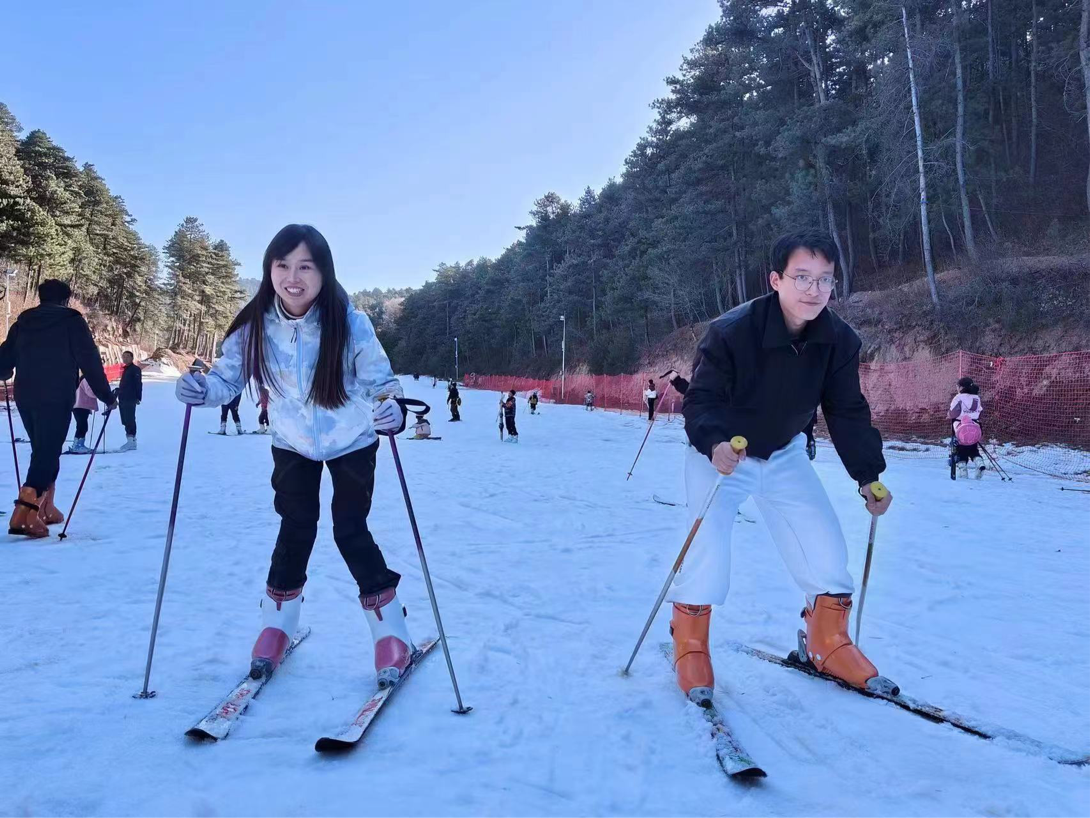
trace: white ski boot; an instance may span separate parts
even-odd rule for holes
[[[360,599],[374,641],[374,657],[379,689],[395,685],[412,662],[416,651],[408,631],[406,621],[406,611],[396,596],[396,589],[390,588],[375,594],[361,595]]]
[[[241,424],[241,422],[236,422],[236,428],[237,434],[241,435],[245,434],[243,428]]]
[[[218,434],[223,435],[227,435],[226,426],[226,421],[222,421],[219,428]]]
[[[985,470],[985,466],[981,460],[977,458],[973,458],[971,462],[973,466],[973,475],[974,479],[979,480],[983,477]]]
[[[137,449],[137,444],[136,437],[132,435],[128,435],[125,443],[119,447],[118,452],[125,452],[132,451]]]
[[[263,628],[252,650],[250,677],[256,680],[269,675],[279,666],[297,629],[303,601],[302,588],[284,592],[267,587],[266,595],[261,601]]]
[[[957,464],[958,476],[962,479],[968,479],[969,475],[968,466],[968,462],[960,462]]]
[[[81,437],[75,437],[69,452],[76,454],[87,454],[91,451],[85,444],[85,438]]]

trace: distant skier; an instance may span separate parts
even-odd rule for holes
[[[515,422],[516,410],[516,392],[512,388],[502,405],[503,417],[504,420],[509,442],[518,443],[518,434]]]
[[[451,414],[450,421],[461,421],[459,409],[461,402],[459,391],[457,387],[457,383],[452,381],[449,386],[448,391],[448,396],[446,402],[449,406]]]
[[[264,255],[262,282],[255,296],[234,319],[223,343],[223,355],[208,374],[185,374],[175,388],[180,401],[194,405],[220,406],[234,399],[252,379],[276,394],[269,407],[274,418],[272,487],[281,524],[262,602],[263,628],[252,650],[251,677],[272,673],[280,663],[298,626],[309,559],[317,534],[323,461],[333,481],[333,537],[355,581],[374,643],[374,656],[380,687],[396,682],[411,664],[414,648],[396,590],[401,576],[389,569],[366,523],[374,488],[378,433],[398,434],[404,427],[403,390],[366,314],[351,307],[348,296],[336,278],[331,252],[325,238],[310,225],[287,225],[273,238]]]
[[[648,386],[644,391],[643,396],[645,405],[647,409],[649,422],[654,419],[655,407],[658,396],[653,379],[649,379]]]
[[[268,409],[270,397],[269,390],[265,387],[260,387],[257,408],[259,409],[258,424],[258,433],[263,434],[268,434],[269,430],[269,414]]]
[[[230,413],[235,424],[237,434],[240,435],[244,434],[240,419],[239,410],[241,399],[241,392],[231,400],[220,407],[220,425],[218,434],[223,435],[227,435],[227,423],[228,413]]]
[[[16,406],[31,443],[30,463],[9,521],[9,533],[36,538],[48,536],[47,526],[63,522],[64,516],[54,504],[55,483],[60,467],[60,457],[71,421],[80,371],[84,375],[95,395],[110,408],[116,406],[97,347],[86,322],[80,312],[67,307],[72,291],[65,282],[46,278],[38,287],[40,306],[22,311],[0,347],[0,380],[9,380],[15,371],[14,395]]]
[[[414,435],[414,439],[426,439],[431,437],[431,426],[424,413],[418,413],[415,413],[415,422],[413,427]]]
[[[88,454],[92,451],[85,443],[88,432],[90,414],[98,410],[98,402],[90,385],[85,378],[81,376],[79,385],[76,390],[75,403],[72,413],[76,426],[73,444],[68,451],[74,454]]]
[[[539,401],[539,397],[537,391],[533,391],[528,399],[528,403],[530,408],[530,414],[537,414],[537,409]]]
[[[964,479],[968,478],[971,466],[975,480],[983,476],[985,469],[980,453],[978,444],[982,436],[979,420],[984,408],[979,397],[979,386],[969,377],[962,377],[958,382],[958,392],[951,402],[947,417],[952,424],[955,459],[959,475]]]
[[[584,403],[585,411],[594,411],[594,393],[589,389],[584,396]]]
[[[433,384],[432,382],[433,390],[437,385],[437,378],[435,377],[433,377]]]
[[[136,407],[142,402],[142,373],[140,367],[134,363],[134,357],[132,351],[125,351],[122,356],[124,365],[120,382],[117,391],[117,400],[123,425],[126,433],[126,442],[119,447],[119,451],[131,451],[137,449],[137,442]]]
[[[686,454],[686,483],[690,526],[717,480],[720,487],[670,592],[677,678],[680,688],[695,701],[711,699],[714,682],[708,642],[712,606],[725,602],[729,584],[731,528],[740,504],[752,495],[767,524],[771,537],[804,597],[805,638],[800,639],[800,658],[855,687],[865,688],[879,673],[848,636],[847,625],[854,590],[843,531],[824,487],[806,457],[804,430],[820,404],[836,448],[872,515],[885,514],[893,495],[877,501],[870,488],[885,468],[881,437],[872,424],[869,407],[860,390],[858,371],[861,343],[855,332],[828,307],[839,255],[830,234],[809,230],[783,236],[772,246],[770,282],[772,293],[737,307],[712,322],[698,348],[692,378],[683,403],[686,432],[691,445]],[[734,435],[748,438],[748,449],[736,453],[729,442]]]

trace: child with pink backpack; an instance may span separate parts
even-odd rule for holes
[[[953,432],[956,443],[955,459],[959,475],[964,479],[968,478],[971,465],[974,478],[979,480],[983,475],[985,469],[978,445],[982,437],[982,431],[978,422],[982,411],[982,406],[979,396],[979,387],[970,377],[964,377],[958,380],[958,393],[951,402],[947,418],[952,421]]]

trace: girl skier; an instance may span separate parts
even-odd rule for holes
[[[269,431],[269,415],[268,411],[269,399],[269,393],[267,388],[263,387],[259,389],[259,398],[257,404],[259,410],[258,424],[259,428],[258,433],[266,435]]]
[[[86,379],[81,376],[76,392],[75,405],[72,412],[76,425],[74,440],[69,452],[77,454],[89,454],[92,450],[87,447],[85,442],[88,431],[90,414],[98,409],[97,399]]]
[[[981,478],[985,470],[979,451],[980,429],[978,422],[983,409],[979,396],[979,388],[971,377],[963,377],[958,382],[958,393],[951,402],[947,418],[951,420],[954,437],[955,458],[960,476],[964,479],[968,478],[970,465],[973,469],[973,476],[977,479]]]
[[[653,380],[649,379],[647,388],[643,394],[644,399],[648,412],[648,420],[652,421],[654,417],[657,394]]]
[[[320,510],[319,492],[324,461],[333,481],[332,515],[335,541],[358,587],[360,600],[373,638],[375,666],[380,687],[395,683],[411,664],[414,650],[396,589],[401,575],[389,569],[367,525],[373,488],[379,433],[398,434],[404,427],[403,392],[367,315],[352,308],[345,290],[337,283],[331,251],[324,237],[312,226],[290,224],[277,233],[265,252],[260,290],[233,320],[223,344],[223,354],[208,374],[187,374],[178,381],[176,395],[183,403],[217,407],[234,399],[251,379],[271,393],[274,508],[282,519],[261,604],[263,625],[252,652],[251,677],[258,678],[274,671],[281,661],[299,623],[308,560],[315,540]]]
[[[539,401],[539,397],[536,391],[529,396],[528,402],[530,409],[530,414],[537,414],[536,411]]]

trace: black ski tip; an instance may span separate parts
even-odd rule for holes
[[[322,737],[316,741],[314,748],[316,752],[336,754],[345,752],[353,748],[356,744],[329,737]]]
[[[199,727],[193,727],[186,731],[185,736],[200,741],[214,742],[218,740],[217,738]]]
[[[756,781],[767,777],[767,772],[761,768],[755,766],[738,771],[730,776],[733,779],[747,781]]]

